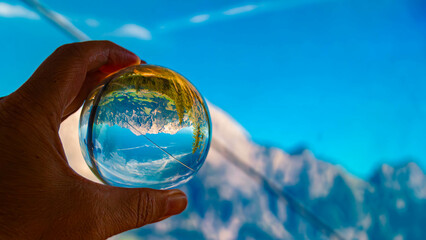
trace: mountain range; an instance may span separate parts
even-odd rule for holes
[[[193,179],[180,188],[187,193],[189,202],[188,207],[183,213],[161,222],[130,231],[114,237],[113,239],[300,239],[328,239],[333,238],[354,239],[422,239],[426,234],[423,224],[426,220],[426,179],[422,170],[413,162],[395,166],[383,164],[367,179],[361,179],[352,175],[341,167],[318,159],[308,149],[301,149],[290,154],[278,148],[263,146],[252,141],[248,132],[226,113],[217,107],[210,105],[213,128],[213,142],[205,164]],[[60,132],[64,147],[71,166],[83,176],[96,181],[81,156],[78,143],[77,124],[79,112],[62,124]],[[324,232],[322,228],[298,209],[293,208],[291,203],[273,193],[268,186],[259,181],[257,177],[244,170],[229,159],[228,155],[220,151],[219,144],[228,148],[243,164],[262,176],[279,191],[296,200],[304,210],[310,213],[335,232],[332,236]]]

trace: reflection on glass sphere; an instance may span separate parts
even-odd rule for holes
[[[211,126],[209,114],[206,102],[200,94],[190,82],[176,72],[162,67],[150,65],[139,65],[126,68],[110,76],[89,95],[83,107],[80,118],[79,139],[84,158],[91,169],[100,180],[110,185],[124,187],[146,187],[160,189],[167,189],[186,182],[193,177],[202,165],[207,155],[209,149],[211,136]]]

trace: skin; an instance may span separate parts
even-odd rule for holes
[[[186,208],[187,199],[184,193],[179,190],[128,189],[98,184],[81,177],[69,167],[58,132],[61,122],[78,109],[92,89],[107,75],[121,68],[142,62],[136,55],[113,43],[106,41],[92,41],[64,45],[60,47],[44,61],[26,83],[13,93],[0,100],[0,239],[104,239],[125,231],[159,221],[181,212]]]

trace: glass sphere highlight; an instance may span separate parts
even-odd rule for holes
[[[86,162],[94,174],[103,182],[110,185],[122,187],[146,187],[160,189],[167,189],[184,183],[193,177],[203,164],[209,150],[211,135],[211,122],[206,102],[193,85],[181,75],[167,68],[151,65],[136,65],[124,69],[106,78],[103,83],[90,93],[83,107],[80,118],[79,135],[81,149]]]

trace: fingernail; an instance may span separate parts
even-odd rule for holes
[[[184,193],[178,190],[171,190],[168,194],[167,204],[166,208],[167,210],[165,216],[169,216],[178,214],[182,212],[186,207],[187,203],[187,201],[186,197]]]

